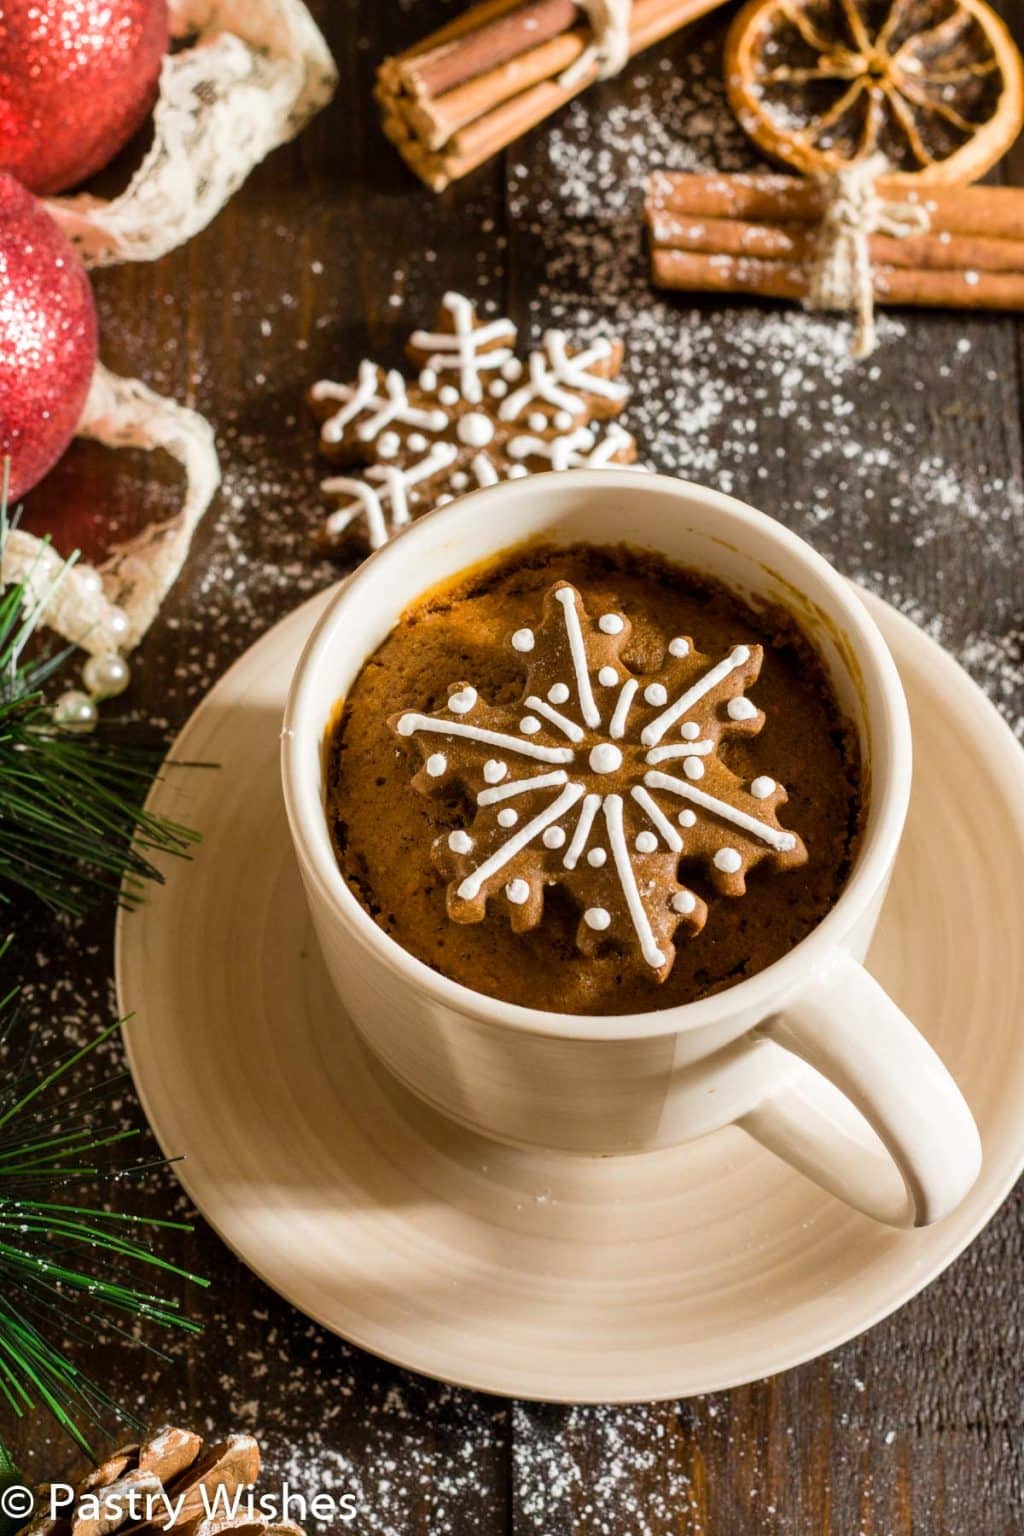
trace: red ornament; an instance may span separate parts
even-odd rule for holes
[[[63,453],[74,434],[83,409],[97,358],[97,321],[90,281],[73,247],[42,205],[11,176],[0,172],[0,453],[12,456],[12,496],[17,498],[37,482]]]
[[[0,0],[0,170],[10,171],[35,192],[53,193],[77,184],[108,163],[141,125],[156,99],[161,64],[169,45],[167,0]]]

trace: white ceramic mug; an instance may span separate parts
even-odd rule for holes
[[[971,1188],[980,1167],[980,1140],[967,1104],[928,1042],[860,964],[875,927],[903,829],[911,783],[911,735],[901,684],[887,646],[854,590],[811,548],[775,521],[720,493],[661,476],[597,469],[514,480],[474,493],[427,516],[363,564],[330,604],[305,648],[289,695],[282,746],[284,788],[291,829],[315,930],[339,999],[369,1048],[405,1085],[455,1120],[497,1139],[607,1156],[669,1147],[733,1123],[855,1208],[896,1226],[927,1225],[951,1211]],[[449,980],[407,953],[365,913],[336,868],[323,807],[323,746],[336,705],[403,612],[426,590],[525,540],[539,537],[556,542],[630,543],[722,580],[738,592],[782,603],[796,617],[827,665],[841,705],[858,727],[870,785],[867,826],[856,865],[837,903],[810,935],[764,971],[714,996],[682,1006],[630,1016],[569,1016],[508,1004]]]

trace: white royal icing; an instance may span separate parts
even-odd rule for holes
[[[593,907],[585,910],[584,915],[584,921],[588,927],[595,931],[604,931],[608,929],[611,923],[611,916],[607,909],[599,907]]]
[[[311,387],[312,400],[336,407],[321,425],[321,440],[327,449],[342,443],[349,433],[360,443],[373,445],[376,460],[360,476],[336,475],[322,481],[323,492],[341,502],[325,521],[325,532],[336,542],[355,519],[363,518],[371,547],[376,549],[411,520],[413,501],[442,506],[474,481],[479,488],[497,483],[503,465],[508,478],[518,478],[537,468],[598,467],[632,455],[633,439],[614,421],[594,431],[583,425],[598,401],[623,401],[629,393],[625,385],[590,372],[595,364],[611,356],[611,344],[602,339],[570,359],[563,334],[549,331],[528,359],[527,382],[510,394],[508,385],[524,378],[523,365],[512,354],[517,328],[504,317],[475,326],[472,302],[462,294],[448,293],[441,302],[452,318],[453,332],[415,331],[410,339],[414,349],[428,356],[416,379],[421,394],[430,397],[428,403],[412,404],[403,374],[363,359],[354,385],[321,379]],[[477,407],[487,395],[499,403],[497,420]],[[465,449],[476,450],[468,466],[458,463]],[[533,402],[554,407],[553,412],[529,408]],[[513,429],[519,421],[531,429],[527,435]],[[396,462],[417,455],[413,463]]]
[[[716,740],[702,737],[698,722],[681,718],[704,699],[704,719],[714,721],[723,701],[729,709],[746,701],[741,694],[725,702],[722,695],[736,686],[735,673],[751,661],[751,648],[738,644],[721,660],[710,665],[671,703],[665,683],[624,678],[606,725],[594,696],[585,617],[574,589],[564,585],[553,592],[562,609],[574,681],[549,684],[545,696],[526,694],[516,736],[456,719],[407,712],[399,717],[396,728],[401,736],[431,733],[480,748],[478,807],[496,807],[495,821],[504,835],[495,846],[494,822],[487,826],[488,855],[458,883],[457,897],[472,902],[494,889],[508,863],[533,843],[560,855],[563,869],[613,870],[645,963],[660,971],[668,960],[655,935],[648,903],[660,899],[650,865],[633,861],[682,854],[686,851],[680,829],[692,829],[702,817],[733,826],[780,855],[797,848],[796,836],[696,785],[715,758]],[[713,854],[713,865],[721,874],[738,874],[746,862],[739,848],[724,845]],[[467,683],[449,696],[448,707],[455,716],[469,714],[479,702],[476,690]],[[682,889],[668,898],[672,913],[690,917],[700,905],[692,892]],[[769,798],[778,787],[774,779],[761,774],[750,781],[747,804]],[[645,726],[631,723],[631,707],[641,687],[644,701],[660,712]],[[512,904],[526,904],[532,891],[528,881],[516,877],[502,887]],[[610,613],[598,617],[597,628],[604,634],[623,634],[626,623],[620,614]],[[465,857],[477,845],[467,832],[449,833],[448,848]],[[525,655],[536,649],[535,631],[521,628],[512,638],[513,648]],[[451,771],[444,751],[426,755],[426,771],[437,776]],[[607,664],[594,671],[602,687],[615,688],[622,674]],[[565,745],[549,746],[527,739],[546,728],[564,737]],[[595,778],[621,774],[614,786],[590,788]],[[608,912],[605,907],[584,904],[586,922],[594,927],[587,914]],[[669,815],[666,797],[686,802]],[[589,847],[600,815],[603,834]],[[680,732],[674,741],[663,739],[676,723]],[[459,758],[459,775],[468,772]]]

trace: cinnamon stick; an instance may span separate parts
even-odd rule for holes
[[[739,256],[803,263],[814,261],[818,237],[813,226],[789,221],[775,224],[683,214],[655,209],[649,213],[648,226],[653,248]],[[869,252],[873,264],[915,269],[1008,272],[1024,273],[1024,241],[934,231],[900,238],[878,234],[869,237]]]
[[[574,0],[521,0],[515,7],[424,52],[418,53],[398,65],[398,71],[404,86],[414,98],[438,96],[580,23],[580,11]]]
[[[652,279],[658,286],[686,291],[743,294],[798,300],[807,297],[810,271],[806,265],[741,256],[659,249],[652,253]],[[883,265],[872,268],[875,300],[880,304],[998,310],[1024,310],[1024,272],[953,271],[918,268],[910,269]]]
[[[469,172],[587,88],[600,73],[597,62],[579,78],[563,84],[564,74],[594,41],[577,0],[481,0],[440,31],[397,58],[386,60],[380,65],[374,94],[382,109],[383,129],[415,172],[436,191]],[[630,57],[723,3],[719,0],[634,0],[630,24]]]
[[[708,174],[655,171],[647,181],[647,213],[662,212],[741,220],[757,223],[819,223],[824,209],[823,190],[813,181],[775,173]],[[933,231],[967,235],[978,234],[1009,240],[1024,240],[1024,189],[986,186],[934,186],[915,188],[881,177],[877,188],[885,198],[920,203],[928,213]]]
[[[439,150],[460,130],[520,93],[541,82],[558,76],[580,57],[586,44],[586,33],[569,30],[436,98],[426,98],[413,102],[407,110],[408,121],[415,134],[430,150]]]

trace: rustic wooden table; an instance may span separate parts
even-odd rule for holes
[[[440,293],[454,286],[509,313],[523,327],[599,324],[626,336],[634,400],[629,419],[648,463],[735,491],[795,528],[844,571],[881,593],[956,652],[1017,726],[1023,724],[1021,348],[1011,319],[916,313],[884,317],[880,351],[867,367],[848,364],[844,325],[764,306],[666,299],[648,289],[638,219],[639,187],[649,165],[738,168],[755,163],[721,99],[721,21],[714,18],[659,47],[441,198],[416,185],[380,134],[369,99],[374,63],[451,12],[440,0],[313,0],[342,72],[335,100],[307,132],[261,167],[205,234],[161,262],[97,274],[104,359],[203,410],[217,425],[225,487],[198,535],[192,559],[135,661],[130,707],[177,727],[223,669],[279,617],[338,574],[308,547],[320,513],[313,434],[301,397],[313,377],[348,378],[367,353],[397,363],[406,330],[431,318]],[[166,1361],[101,1337],[88,1362],[112,1394],[153,1424],[171,1419],[260,1434],[270,1478],[355,1494],[358,1532],[736,1536],[741,1533],[996,1536],[1024,1530],[1020,1307],[1024,1222],[1015,1196],[952,1269],[897,1315],[829,1357],[729,1394],[644,1408],[565,1409],[499,1402],[416,1378],[364,1355],[308,1323],[242,1267],[203,1224],[169,1251],[214,1280],[210,1292],[188,1291],[185,1306],[207,1326],[199,1341],[171,1340]],[[29,501],[29,522],[93,553],[167,506],[174,475],[164,464],[78,445]],[[28,910],[17,913],[18,957],[35,1011],[79,1037],[111,1015],[111,916],[70,927]],[[14,1427],[11,1441],[34,1473],[64,1471],[75,1456],[38,1412]],[[184,1207],[171,1178],[160,1176],[143,1204],[162,1213]],[[129,1083],[119,1110],[139,1121]],[[123,181],[128,157],[102,183]]]

